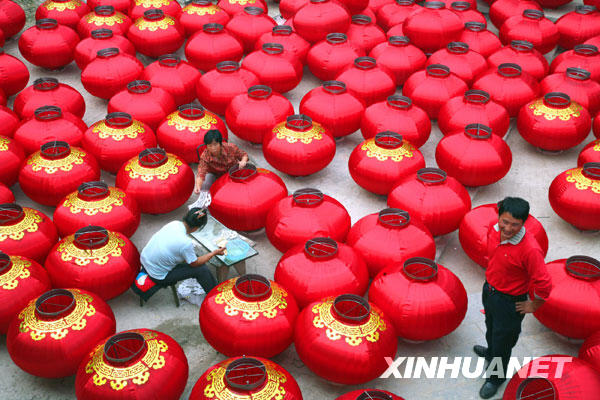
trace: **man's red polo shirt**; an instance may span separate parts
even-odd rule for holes
[[[501,237],[497,225],[490,227],[488,234],[488,263],[486,271],[486,279],[488,283],[500,292],[511,295],[520,295],[528,292],[533,288],[535,297],[545,299],[549,296],[552,288],[552,283],[545,264],[543,252],[534,237],[523,228],[523,232],[519,232],[516,237],[501,243]]]

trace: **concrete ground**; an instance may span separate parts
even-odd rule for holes
[[[600,258],[599,235],[580,232],[559,218],[550,207],[547,196],[549,186],[554,177],[563,171],[576,165],[576,158],[583,145],[593,140],[591,134],[583,144],[558,155],[541,154],[521,138],[513,121],[507,140],[513,154],[512,168],[506,177],[496,184],[469,190],[474,206],[495,202],[508,195],[520,196],[530,200],[532,213],[544,224],[550,243],[547,261],[579,254]],[[187,398],[194,384],[206,369],[225,358],[209,346],[200,332],[197,306],[184,302],[179,309],[175,307],[169,291],[161,290],[141,309],[137,296],[129,291],[109,302],[117,318],[117,331],[144,327],[158,330],[170,335],[184,348],[190,367],[189,379],[183,398]],[[481,296],[484,271],[467,257],[459,244],[457,231],[437,238],[437,262],[451,269],[462,281],[469,296],[469,307],[465,320],[454,332],[439,340],[416,344],[399,341],[397,356],[451,357],[472,356],[471,345],[485,343]],[[364,385],[348,386],[333,384],[316,376],[301,362],[292,345],[274,359],[295,377],[306,400],[334,399],[340,395],[359,388],[377,388],[389,390],[407,399],[475,399],[483,380],[462,378],[430,379],[377,379]],[[311,176],[295,178],[281,174],[290,192],[303,187],[315,187],[339,200],[347,209],[354,223],[362,217],[386,207],[386,197],[371,194],[357,186],[349,175],[347,163],[350,153],[363,139],[357,132],[338,142],[336,156],[327,168]],[[52,380],[34,377],[20,370],[10,359],[5,346],[5,336],[0,336],[0,399],[70,399],[75,397],[74,377]],[[525,318],[522,335],[512,354],[518,357],[533,357],[557,353],[577,355],[578,344],[557,337],[530,315]],[[89,95],[81,86],[79,69],[73,63],[60,72],[49,72],[28,64],[31,74],[30,84],[38,77],[53,76],[79,90],[85,97],[87,108],[84,120],[88,125],[105,117],[107,102]],[[269,242],[264,233],[259,232],[251,235],[260,254],[248,261],[248,272],[261,274],[272,279],[275,267],[281,255]],[[179,218],[188,208],[183,207],[166,215],[143,215],[141,225],[132,240],[141,250],[153,233],[166,223]],[[305,68],[303,81],[296,89],[286,94],[296,109],[304,93],[321,83]],[[431,137],[421,150],[429,166],[435,166],[434,150],[442,135],[434,123]],[[241,141],[231,134],[231,140],[249,153],[259,166],[272,169],[264,159],[260,148]],[[54,209],[33,203],[16,185],[12,188],[19,204],[39,209],[51,216]],[[34,10],[42,0],[17,0],[28,11],[28,28],[33,22]],[[558,10],[548,11],[547,15],[555,18],[583,1],[576,1]],[[6,52],[19,57],[16,37],[5,45]],[[103,172],[103,179],[110,185],[114,185],[115,177]],[[278,15],[277,6],[270,5],[270,16]],[[480,10],[487,12],[487,3],[479,1]],[[152,60],[142,59],[146,65]],[[496,398],[501,398],[502,388]]]

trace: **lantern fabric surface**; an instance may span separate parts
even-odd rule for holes
[[[155,9],[158,9],[166,15],[170,16],[174,19],[179,18],[182,9],[177,0],[132,0],[128,13],[128,14],[133,21],[143,17],[145,12]]]
[[[352,391],[341,396],[336,398],[336,400],[366,400],[370,398],[375,399],[382,398],[380,399],[397,400],[403,400],[405,399],[392,393],[384,390],[374,389],[362,389],[358,390]]]
[[[60,83],[54,78],[45,77],[36,79],[33,84],[20,92],[15,98],[13,106],[13,110],[22,119],[33,117],[36,109],[43,106],[52,105],[60,107],[63,112],[70,112],[79,118],[83,118],[86,109],[83,97],[76,89],[66,84]]]
[[[590,72],[579,68],[568,68],[565,72],[558,72],[547,76],[541,83],[541,92],[545,94],[553,92],[559,92],[567,94],[572,100],[580,105],[593,115],[600,110],[600,83],[592,80]]]
[[[0,48],[0,87],[4,92],[6,96],[13,96],[25,88],[30,76],[28,69],[22,61],[11,55],[5,53],[4,49]]]
[[[90,36],[94,30],[101,29],[111,30],[116,35],[120,35],[125,36],[132,22],[130,18],[125,14],[115,10],[115,8],[111,6],[100,6],[93,9],[93,11],[83,16],[78,22],[77,27],[77,31],[81,38],[85,38]]]
[[[7,39],[19,33],[26,23],[26,15],[22,7],[14,1],[10,0],[5,0],[0,3],[0,25],[2,26],[2,30],[6,38]]]
[[[246,6],[252,6],[260,8],[267,12],[268,8],[265,0],[248,0],[243,2],[239,2],[235,0],[218,0],[217,5],[227,12],[231,16],[235,15],[243,11]]]
[[[596,371],[600,372],[600,349],[599,344],[600,330],[587,337],[582,345],[579,350],[578,357],[582,360],[590,364]]]
[[[457,15],[458,15],[463,23],[472,22],[470,21],[485,23],[487,24],[486,17],[481,13],[477,9],[477,1],[462,1],[446,0],[442,0],[449,9]]]
[[[496,28],[500,29],[506,20],[515,15],[521,15],[524,11],[529,9],[542,11],[542,8],[537,1],[533,0],[496,0],[490,5],[489,16],[491,21]]]
[[[11,138],[14,136],[14,132],[20,124],[20,119],[18,115],[14,111],[9,108],[5,106],[0,105],[0,136]]]
[[[387,31],[391,28],[397,25],[403,24],[408,16],[414,11],[419,9],[419,5],[413,0],[400,0],[395,2],[391,2],[383,5],[376,11],[377,18],[377,22],[383,29]]]
[[[128,14],[130,6],[132,5],[132,0],[87,0],[87,3],[90,9],[94,9],[99,6],[112,6],[115,10],[120,12],[124,14]]]
[[[202,30],[197,32],[190,37],[185,46],[185,55],[187,60],[198,69],[207,72],[216,67],[218,63],[226,61],[232,61],[239,62],[243,55],[243,46],[237,38],[224,29],[223,25],[215,23],[210,23],[204,25]]]
[[[259,275],[248,274],[222,283],[210,291],[204,300],[199,313],[200,326],[203,336],[211,346],[221,353],[227,356],[235,356],[251,354],[266,358],[275,356],[285,350],[293,341],[295,323],[299,312],[298,307],[293,297],[282,286]],[[234,341],[230,340],[232,336],[238,338]],[[228,331],[228,336],[222,333]]]
[[[410,43],[410,39],[406,36],[391,36],[386,43],[380,43],[373,48],[368,55],[376,59],[378,64],[391,72],[395,79],[396,85],[403,85],[410,75],[424,67],[427,60],[426,55],[418,48]]]
[[[175,155],[166,153],[163,149],[150,148],[141,152],[139,156],[131,159],[121,166],[116,179],[116,186],[122,189],[136,200],[142,213],[158,214],[167,213],[176,209],[185,203],[192,193],[194,186],[194,174],[190,167]]]
[[[290,25],[276,25],[271,30],[264,33],[259,37],[255,44],[255,49],[258,50],[266,43],[278,43],[284,46],[285,53],[291,54],[292,56],[297,58],[302,64],[305,64],[307,55],[311,46],[309,43],[294,31]]]
[[[362,51],[349,42],[346,33],[335,32],[328,34],[326,38],[312,45],[308,52],[306,61],[311,73],[321,80],[333,80],[349,65],[357,58],[364,55]]]
[[[53,141],[42,145],[40,150],[30,155],[23,163],[19,176],[19,183],[24,193],[33,200],[41,204],[55,206],[67,195],[76,190],[81,183],[99,180],[100,176],[100,169],[94,157],[78,147],[72,147],[67,142]]]
[[[141,74],[144,68],[142,63],[133,55],[128,54],[116,48],[107,48],[98,51],[96,56],[90,63],[86,65],[82,71],[81,78],[84,88],[92,95],[105,99],[110,99],[124,89]]]
[[[426,65],[438,64],[447,66],[451,72],[463,80],[467,85],[471,85],[475,78],[487,70],[487,63],[485,58],[480,54],[470,49],[468,44],[460,42],[452,42],[447,45],[445,49],[441,49],[432,54],[428,59]]]
[[[266,227],[267,238],[280,252],[285,252],[295,245],[303,243],[314,237],[329,237],[340,242],[345,241],[349,230],[351,221],[348,213],[344,206],[332,197],[325,195],[317,189],[306,188],[297,190],[291,195],[280,200],[267,214]]]
[[[0,204],[11,203],[13,203],[15,200],[14,196],[11,190],[4,184],[0,182]]]
[[[287,117],[286,121],[276,124],[263,138],[263,154],[267,162],[281,172],[294,176],[305,176],[318,172],[327,166],[333,159],[336,151],[335,140],[329,131],[320,124],[314,121],[309,117],[300,113]]]
[[[212,3],[210,0],[192,0],[183,8],[179,18],[179,21],[185,31],[186,36],[190,36],[196,32],[202,30],[203,25],[210,23],[216,23],[225,26],[230,19],[231,18],[227,12],[217,5]]]
[[[459,231],[459,240],[462,247],[469,258],[482,267],[486,269],[488,260],[487,253],[488,230],[498,222],[498,208],[496,204],[485,204],[474,208],[466,214],[460,224]],[[542,225],[531,213],[524,224],[526,231],[533,235],[543,252],[545,257],[548,250],[548,238]]]
[[[353,248],[343,243],[338,242],[331,238],[318,237],[307,240],[305,244],[298,244],[290,249],[282,256],[277,265],[274,276],[275,281],[284,286],[294,297],[300,309],[311,303],[330,296],[336,296],[347,293],[363,296],[366,291],[369,283],[368,271],[365,263]]]
[[[347,384],[362,384],[378,377],[389,367],[384,357],[395,357],[397,342],[395,330],[391,322],[378,307],[358,296],[346,293],[335,298],[329,297],[310,304],[302,310],[297,320],[295,336],[295,348],[302,362],[317,375],[332,382]]]
[[[600,14],[597,9],[592,6],[587,6],[577,5],[575,10],[561,16],[555,23],[560,35],[558,43],[562,48],[571,49],[576,45],[584,43],[587,40],[595,36],[600,35]]]
[[[51,288],[51,282],[44,268],[36,262],[25,257],[17,256],[10,256],[0,251],[0,334],[6,334],[11,321],[32,299],[37,297]]]
[[[369,53],[378,43],[386,42],[387,38],[383,30],[371,20],[369,16],[361,14],[357,14],[352,16],[350,25],[346,33],[350,42],[366,53]]]
[[[292,375],[279,365],[267,359],[256,357],[249,358],[245,357],[233,357],[225,360],[209,368],[196,382],[190,396],[190,400],[225,400],[237,397],[244,399],[258,398],[286,400],[302,400],[303,398],[299,387]]]
[[[426,53],[432,53],[444,47],[450,42],[456,41],[463,30],[464,24],[460,17],[447,8],[441,2],[427,1],[423,5],[423,7],[416,10],[407,17],[402,26],[405,34],[410,38],[411,42]]]
[[[345,33],[348,29],[351,19],[346,7],[337,2],[328,0],[310,0],[295,13],[292,22],[294,28],[304,39],[313,44],[327,38],[326,37],[328,33]]]
[[[232,230],[241,231],[249,231],[261,229],[265,226],[268,212],[282,199],[286,197],[288,193],[287,188],[281,178],[271,171],[248,164],[243,169],[235,167],[215,181],[210,190],[212,200],[209,208],[211,215]]]
[[[17,182],[18,177],[21,167],[21,163],[25,158],[25,154],[20,144],[11,138],[0,136],[0,182],[4,184],[8,187],[10,187]]]
[[[600,163],[585,163],[582,167],[572,168],[559,174],[552,182],[549,189],[549,201],[553,209],[560,217],[580,230],[600,230]]]
[[[583,44],[581,45],[577,45],[571,50],[566,51],[556,56],[552,61],[550,72],[554,73],[559,72],[564,72],[568,68],[574,67],[583,69],[589,71],[591,75],[591,78],[600,83],[600,52],[598,51],[598,47],[588,44]]]
[[[67,26],[73,29],[76,29],[77,25],[82,17],[89,13],[90,9],[86,3],[80,0],[47,0],[38,6],[35,15],[36,20],[47,18],[55,19],[59,24]]]
[[[244,49],[244,53],[249,53],[255,49],[255,45],[260,36],[264,33],[270,32],[273,27],[277,25],[275,21],[268,15],[266,11],[258,7],[247,6],[240,13],[234,14],[224,27],[241,42]]]
[[[35,26],[28,28],[20,37],[18,43],[19,50],[21,54],[26,60],[35,65],[46,69],[53,70],[62,68],[72,62],[74,58],[74,50],[79,40],[77,33],[72,29],[67,26],[59,24],[53,19],[38,19]]]
[[[32,300],[11,322],[7,336],[7,348],[10,356],[17,366],[30,374],[46,378],[61,378],[75,374],[79,365],[86,355],[98,341],[115,332],[115,317],[109,305],[94,294],[78,289],[53,289]]]
[[[142,54],[152,58],[157,58],[162,55],[175,53],[185,42],[185,31],[176,18],[165,14],[162,10],[156,9],[152,9],[144,12],[144,16],[135,20],[135,21],[129,28],[127,34],[128,39],[133,43],[137,51]]]
[[[59,203],[53,214],[53,220],[61,237],[65,237],[88,225],[101,226],[110,231],[119,232],[128,237],[132,236],[138,228],[140,221],[140,212],[136,202],[129,196],[121,190],[115,187],[110,187],[102,181],[88,182],[81,184],[77,191],[69,194]]]
[[[306,0],[279,0],[279,11],[282,17],[287,20],[292,18],[297,11],[306,4],[307,4]]]
[[[275,43],[268,43],[263,45],[261,50],[254,51],[246,56],[242,64],[242,67],[254,73],[262,84],[269,86],[274,90],[280,93],[285,93],[295,88],[301,81],[303,74],[302,64],[295,58],[284,55],[284,50],[283,45]]]
[[[129,54],[135,58],[135,48],[129,40],[123,36],[113,34],[113,32],[107,29],[99,29],[91,32],[91,35],[80,41],[77,45],[74,52],[74,58],[78,67],[83,71],[88,64],[98,57],[98,52],[104,49],[115,48],[121,53]],[[137,74],[135,77],[127,80],[127,82],[137,77]],[[116,78],[113,76],[107,76],[107,78]],[[90,80],[87,76],[85,80]]]
[[[100,342],[88,353],[79,366],[75,382],[76,397],[80,399],[99,400],[134,399],[152,396],[163,399],[178,399],[183,393],[189,372],[188,361],[182,348],[174,339],[164,333],[148,329],[136,329],[121,332]]]
[[[197,69],[190,64],[174,54],[160,55],[158,60],[147,66],[144,70],[139,79],[149,81],[153,87],[164,89],[172,95],[177,106],[190,103],[196,98],[196,84],[201,74]]]
[[[486,25],[484,23],[471,21],[465,23],[465,28],[458,40],[467,44],[469,48],[485,57],[489,56],[501,48],[502,44],[497,35],[486,29]]]
[[[389,193],[387,203],[389,207],[405,210],[411,215],[419,219],[427,228],[433,236],[444,235],[457,229],[466,213],[471,210],[471,200],[469,194],[463,185],[440,169],[436,168],[422,168],[414,174],[407,175],[396,184]]]
[[[393,76],[385,69],[377,65],[376,60],[371,57],[359,57],[354,60],[353,65],[350,65],[337,76],[335,80],[344,82],[349,90],[355,93],[358,98],[364,101],[367,106],[377,102],[385,100],[389,96],[394,94],[396,86]]]
[[[585,163],[592,162],[600,163],[600,139],[597,139],[589,143],[583,148],[579,154],[577,162],[577,167],[582,167]]]
[[[548,73],[549,69],[549,63],[540,52],[533,47],[532,43],[526,41],[514,40],[509,45],[500,49],[488,57],[487,61],[490,68],[497,68],[506,63],[513,63],[519,65],[523,72],[529,73],[538,81],[542,80]]]
[[[82,146],[86,151],[94,156],[98,162],[101,169],[108,171],[112,173],[117,173],[121,166],[132,157],[135,156],[145,149],[156,146],[156,138],[151,128],[143,122],[133,119],[130,114],[117,112],[108,114],[105,119],[92,124],[84,133],[82,141]]]
[[[509,18],[502,24],[499,34],[500,39],[504,44],[508,44],[513,40],[524,40],[530,42],[540,53],[545,54],[553,50],[556,46],[560,37],[558,28],[554,23],[545,17],[543,11],[527,9],[520,15],[516,15]]]

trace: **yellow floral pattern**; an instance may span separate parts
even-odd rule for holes
[[[217,287],[219,293],[214,300],[216,304],[225,304],[224,310],[227,315],[232,316],[236,316],[242,313],[242,317],[247,320],[255,320],[261,315],[269,319],[275,318],[279,310],[283,310],[287,308],[287,303],[286,298],[289,294],[276,283],[271,281],[271,293],[268,298],[260,301],[245,301],[236,296],[233,292],[236,278],[234,278]]]
[[[18,285],[20,280],[30,277],[30,270],[28,269],[31,265],[31,262],[24,259],[18,256],[10,256],[12,264],[9,270],[0,276],[0,289],[11,290],[15,289]]]
[[[135,0],[135,5],[140,6],[147,8],[160,8],[160,7],[169,5],[173,0]]]
[[[171,26],[175,25],[175,21],[171,16],[165,15],[163,19],[153,21],[142,18],[138,18],[135,22],[135,26],[141,31],[148,30],[152,32],[156,31],[160,29],[165,30]]]
[[[102,120],[103,121],[99,121],[92,126],[92,132],[97,133],[99,138],[104,139],[111,138],[116,141],[121,141],[125,138],[134,139],[138,137],[138,134],[141,134],[145,132],[145,129],[140,121],[134,120],[132,121],[131,125],[125,128],[114,128],[106,124],[106,121]]]
[[[217,118],[212,114],[206,111],[202,118],[194,119],[187,119],[180,116],[178,111],[176,111],[167,116],[167,124],[170,126],[174,126],[176,130],[180,131],[187,130],[195,133],[201,130],[208,130],[217,125]]]
[[[27,160],[26,164],[31,166],[32,170],[37,172],[42,170],[48,174],[53,174],[58,171],[62,171],[66,172],[71,171],[74,165],[79,165],[83,164],[83,159],[86,155],[83,151],[76,148],[71,148],[70,154],[65,157],[57,159],[48,159],[43,157],[39,151],[35,153]]]
[[[600,139],[599,139],[595,141],[595,145],[593,147],[593,151],[600,151]]]
[[[74,260],[75,264],[81,266],[85,266],[93,262],[98,265],[104,265],[109,261],[111,257],[120,257],[122,254],[122,249],[126,243],[116,232],[108,232],[109,238],[108,242],[102,247],[95,249],[82,249],[76,246],[74,242],[74,235],[69,235],[61,242],[57,248],[57,250],[61,255],[61,259],[66,262]]]
[[[385,148],[377,145],[374,138],[372,138],[364,142],[361,147],[362,150],[366,151],[366,156],[370,158],[375,158],[380,161],[385,161],[389,159],[395,162],[400,162],[405,157],[412,158],[416,148],[405,140],[399,148]]]
[[[78,214],[82,212],[89,216],[93,216],[99,213],[110,213],[114,207],[122,206],[125,193],[115,188],[108,188],[109,192],[108,196],[102,199],[89,201],[79,198],[77,191],[68,195],[62,204],[63,207],[67,207],[72,214]]]
[[[121,13],[117,12],[113,15],[108,16],[92,14],[87,15],[86,20],[87,23],[93,24],[97,26],[112,26],[116,25],[121,24],[125,21],[125,16]]]
[[[41,5],[48,10],[55,10],[61,12],[68,10],[74,10],[83,4],[80,0],[73,0],[66,2],[58,2],[51,0],[47,0]]]
[[[182,161],[172,156],[168,156],[168,160],[163,164],[155,168],[148,168],[140,165],[138,158],[135,158],[128,162],[125,168],[125,171],[129,172],[129,177],[133,179],[140,179],[145,182],[149,182],[155,179],[162,180],[168,179],[170,175],[177,174],[182,163]]]
[[[220,9],[220,7],[219,7],[214,4],[212,4],[208,6],[201,7],[195,6],[191,4],[183,8],[182,12],[191,15],[195,14],[200,16],[207,15],[215,15]]]
[[[231,4],[237,4],[241,5],[254,4],[256,3],[256,0],[228,0],[228,3]]]
[[[286,140],[290,143],[296,143],[299,141],[304,144],[310,144],[314,140],[322,140],[324,131],[324,129],[321,125],[314,123],[311,129],[304,131],[298,131],[290,129],[287,127],[285,122],[276,126],[273,131],[276,135],[276,139]]]
[[[583,175],[583,168],[577,168],[566,171],[566,181],[568,182],[575,183],[575,187],[579,190],[586,190],[591,189],[595,193],[600,194],[600,180],[593,180]]]
[[[558,118],[563,121],[569,121],[572,117],[576,118],[580,117],[582,108],[584,108],[581,105],[575,102],[571,101],[571,103],[568,107],[564,108],[551,108],[545,105],[543,99],[538,99],[528,106],[532,111],[534,115],[539,116],[543,115],[546,120],[554,120]]]
[[[16,224],[10,225],[0,226],[0,242],[1,242],[7,239],[20,240],[24,237],[27,232],[32,233],[38,231],[39,225],[43,220],[42,215],[35,210],[29,208],[23,207],[24,218]]]
[[[8,146],[10,143],[11,142],[10,139],[4,137],[0,137],[0,151],[8,151]]]

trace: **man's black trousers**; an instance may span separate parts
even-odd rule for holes
[[[163,280],[153,279],[157,284],[164,286],[168,286],[189,278],[195,278],[207,294],[218,284],[216,280],[206,265],[194,267],[187,264],[178,264],[171,270]]]

